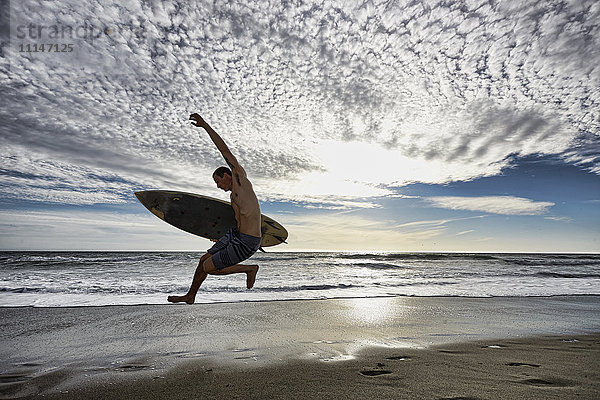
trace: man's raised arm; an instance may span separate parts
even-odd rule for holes
[[[246,175],[246,173],[221,137],[210,126],[198,113],[191,114],[189,119],[193,121],[193,125],[204,128],[216,146],[231,169],[232,174]]]

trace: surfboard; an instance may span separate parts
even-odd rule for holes
[[[189,233],[212,240],[216,240],[223,236],[230,228],[237,225],[234,212],[229,202],[214,198],[197,194],[163,190],[138,191],[135,194],[139,201],[150,211],[159,218],[171,225]],[[280,224],[268,216],[261,214],[262,247],[274,246],[285,242],[288,236],[287,230]]]

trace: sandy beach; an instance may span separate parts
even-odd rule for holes
[[[1,334],[0,398],[121,399],[239,398],[448,399],[594,399],[600,397],[600,298],[595,296],[540,298],[428,298],[406,297],[185,305],[54,308],[0,308],[0,316],[4,328]]]

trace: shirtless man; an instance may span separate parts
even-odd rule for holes
[[[213,174],[213,178],[218,188],[227,191],[231,191],[230,198],[237,223],[237,227],[231,229],[221,238],[201,257],[189,290],[184,296],[169,296],[167,300],[171,302],[185,302],[189,304],[194,304],[196,294],[208,274],[215,275],[225,275],[237,273],[247,273],[247,289],[252,288],[259,268],[258,265],[243,265],[239,263],[247,259],[259,249],[261,241],[261,213],[258,200],[246,173],[220,136],[202,118],[199,114],[195,113],[189,117],[195,126],[204,128],[224,158],[229,167],[219,167]]]

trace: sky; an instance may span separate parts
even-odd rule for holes
[[[199,112],[224,139],[249,175],[264,212],[289,229],[288,244],[274,247],[269,251],[328,250],[337,251],[600,252],[600,3],[594,0],[472,1],[170,1],[0,0],[2,44],[0,58],[0,250],[206,250],[211,242],[175,229],[152,215],[135,199],[134,191],[156,189],[179,190],[228,200],[228,195],[215,187],[211,171],[225,163],[205,132],[189,123],[189,113]]]

